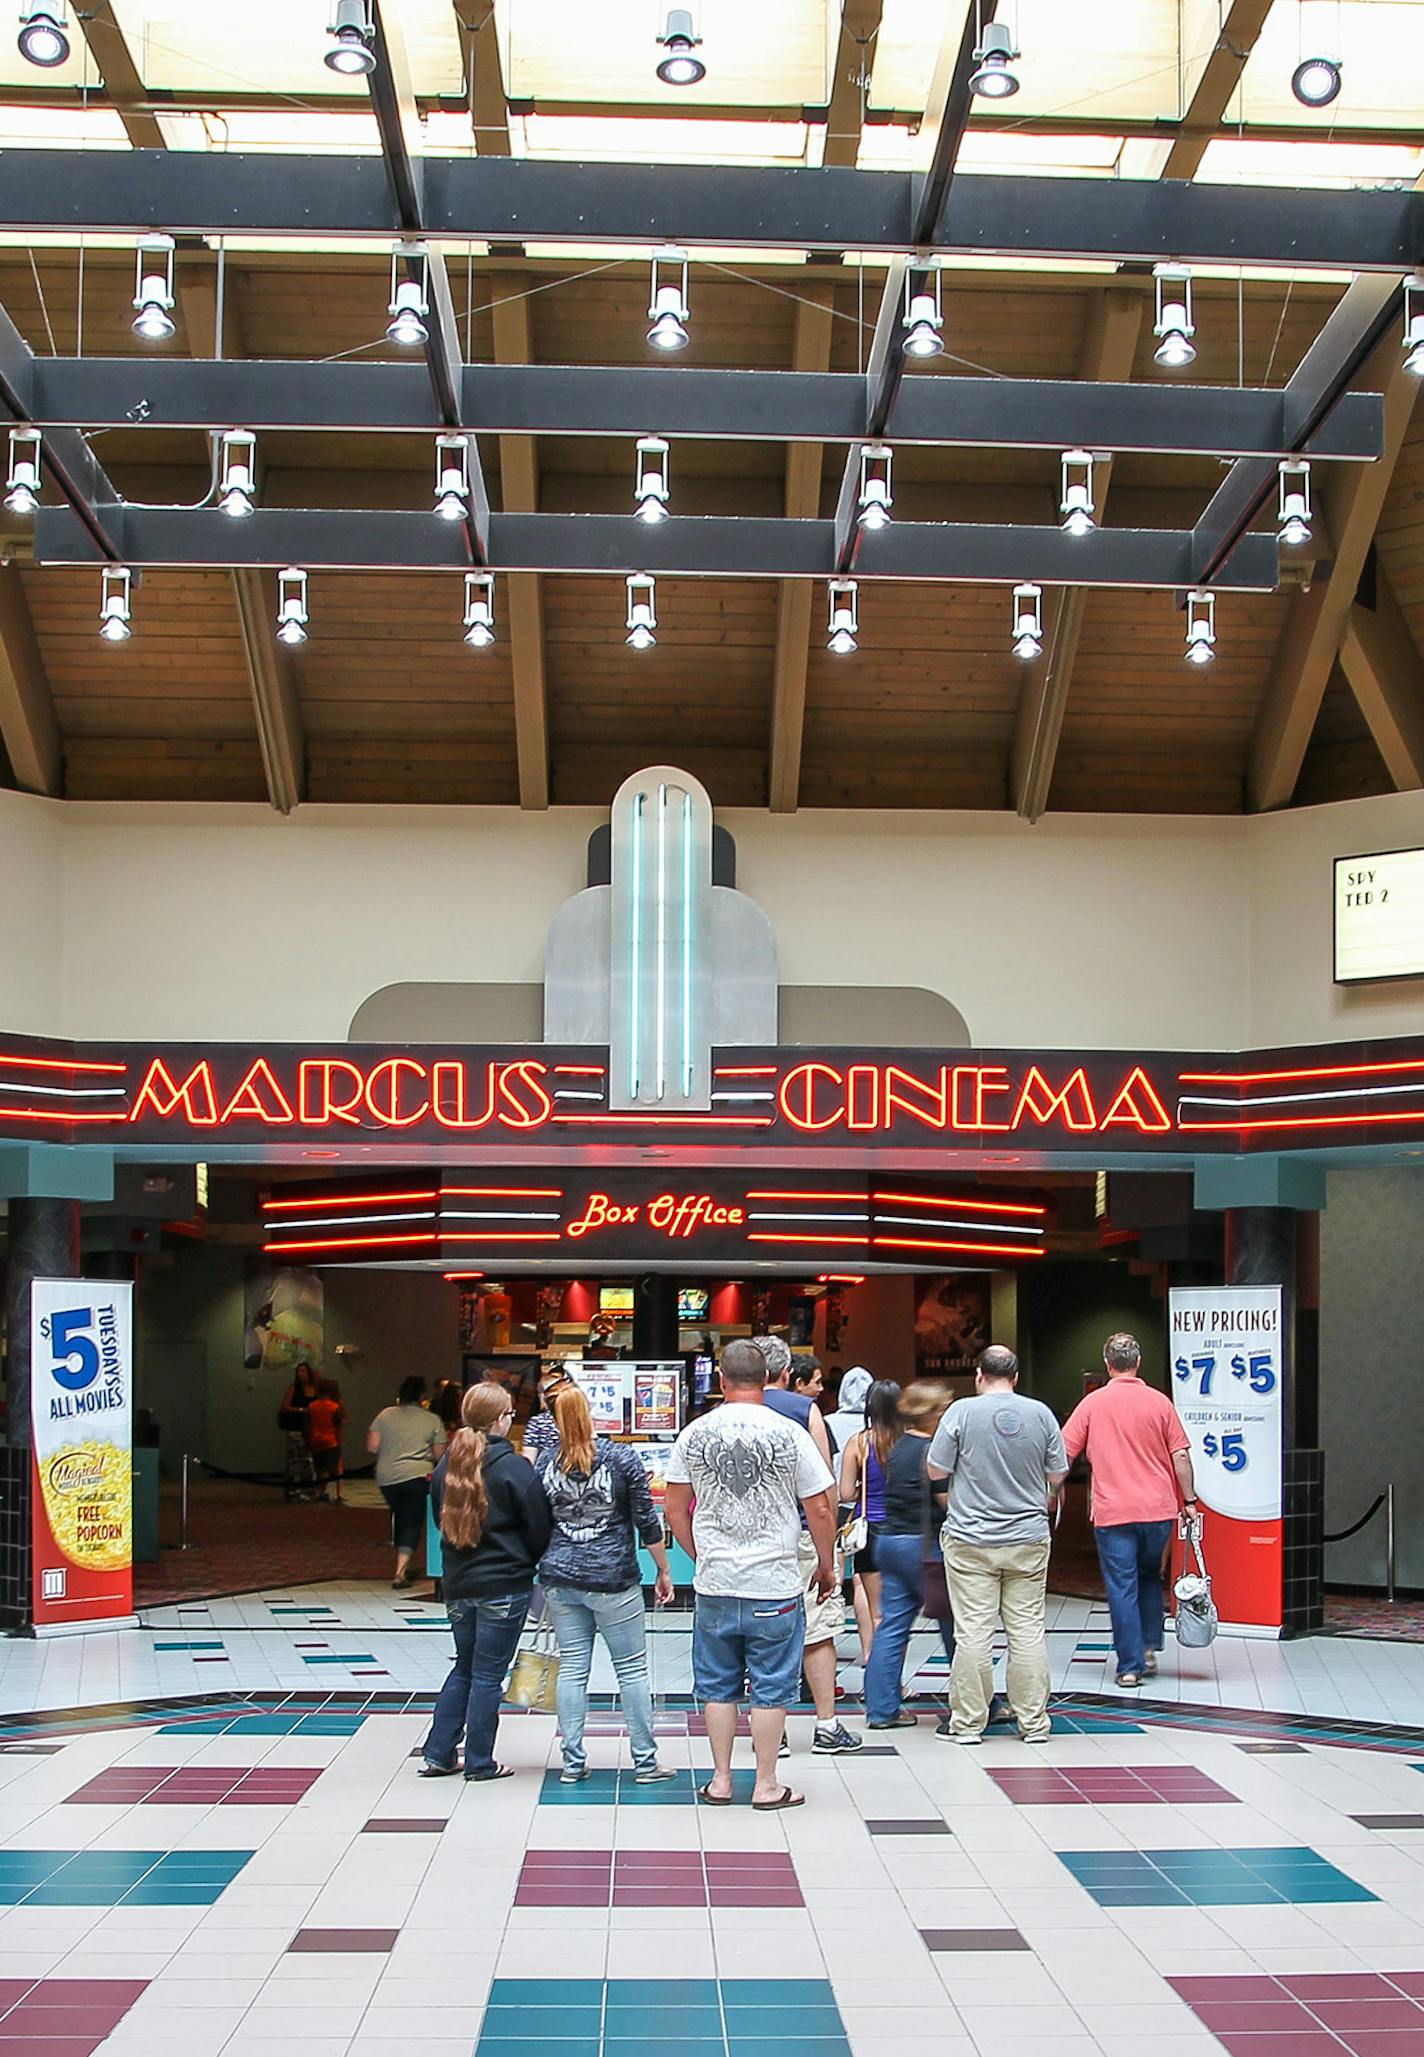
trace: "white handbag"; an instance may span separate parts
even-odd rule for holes
[[[1197,1568],[1195,1573],[1185,1570],[1175,1583],[1174,1592],[1177,1604],[1175,1619],[1177,1639],[1182,1646],[1193,1648],[1207,1647],[1215,1640],[1219,1626],[1218,1612],[1212,1596],[1211,1581],[1201,1549],[1199,1524],[1193,1523],[1188,1528],[1188,1537]]]

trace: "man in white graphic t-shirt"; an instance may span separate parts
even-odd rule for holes
[[[698,1795],[708,1805],[730,1805],[732,1751],[744,1682],[750,1680],[750,1718],[757,1765],[752,1805],[761,1812],[800,1806],[805,1798],[779,1781],[776,1764],[788,1705],[799,1691],[805,1622],[798,1558],[801,1507],[817,1550],[817,1587],[824,1598],[834,1587],[835,1502],[832,1474],[805,1429],[767,1409],[764,1402],[766,1362],[754,1343],[739,1340],[726,1345],[719,1364],[725,1403],[684,1430],[670,1454],[665,1503],[666,1517],[676,1539],[695,1561],[694,1689],[704,1705],[715,1770]]]

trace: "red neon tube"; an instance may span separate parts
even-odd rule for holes
[[[1305,1068],[1242,1074],[1179,1074],[1180,1083],[1206,1083],[1224,1085],[1249,1085],[1306,1079],[1387,1074],[1424,1069],[1424,1060],[1400,1061],[1368,1064]]]
[[[1008,1245],[993,1245],[970,1242],[942,1241],[876,1236],[870,1239],[875,1246],[882,1247],[939,1251],[953,1251],[1029,1257],[1041,1257],[1047,1254],[1043,1248]]]
[[[389,1203],[434,1201],[440,1196],[434,1191],[416,1192],[370,1193],[362,1192],[339,1196],[327,1196],[311,1199],[288,1199],[263,1201],[264,1212],[294,1211],[370,1206]]]
[[[811,1234],[760,1232],[750,1232],[747,1237],[748,1242],[791,1243],[817,1248],[826,1245],[843,1245],[863,1247],[868,1239],[865,1235]]]
[[[1208,1122],[1179,1121],[1178,1128],[1184,1132],[1222,1132],[1237,1133],[1254,1130],[1296,1129],[1387,1124],[1424,1121],[1424,1108],[1408,1112],[1352,1114],[1328,1116],[1263,1118],[1259,1120]]]
[[[864,1202],[866,1196],[864,1190],[852,1192],[839,1192],[781,1191],[758,1189],[748,1190],[745,1197],[750,1200],[809,1201]]]
[[[0,1055],[0,1066],[12,1066],[17,1068],[81,1072],[90,1074],[125,1075],[128,1069],[127,1064],[106,1062],[85,1062],[77,1060],[46,1059],[37,1057],[14,1055]]]
[[[961,1209],[974,1212],[997,1213],[1019,1216],[1042,1216],[1049,1210],[1043,1205],[938,1198],[900,1193],[873,1191],[870,1196],[872,1200],[944,1209]]]
[[[349,1237],[345,1238],[303,1239],[264,1243],[264,1250],[270,1253],[287,1253],[303,1250],[358,1248],[417,1243],[436,1243],[439,1238],[432,1232],[417,1234]]]
[[[41,1122],[83,1124],[125,1122],[127,1117],[121,1110],[110,1113],[86,1112],[68,1112],[61,1110],[18,1108],[3,1106],[0,1110],[0,1126],[6,1120],[25,1120]]]
[[[487,1243],[492,1241],[533,1242],[562,1241],[561,1232],[510,1232],[456,1233],[442,1231],[438,1240],[447,1243]]]
[[[605,1113],[593,1114],[555,1113],[552,1118],[555,1123],[586,1125],[617,1125],[763,1128],[773,1124],[773,1116],[668,1115]]]
[[[527,1198],[540,1197],[563,1198],[565,1189],[512,1188],[476,1188],[447,1186],[442,1189],[442,1197],[512,1197]]]

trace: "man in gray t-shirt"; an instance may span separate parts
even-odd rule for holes
[[[929,1448],[929,1476],[951,1484],[943,1544],[957,1642],[951,1682],[951,1734],[958,1743],[979,1744],[988,1719],[992,1690],[992,1642],[995,1623],[1002,1617],[1008,1642],[1008,1692],[1024,1741],[1044,1741],[1052,1730],[1048,1712],[1050,1677],[1045,1634],[1050,1507],[1069,1467],[1058,1422],[1047,1407],[1016,1392],[1019,1365],[1013,1352],[995,1344],[981,1354],[976,1374],[976,1397],[956,1402],[945,1414]]]

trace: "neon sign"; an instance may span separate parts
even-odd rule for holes
[[[569,1238],[580,1239],[608,1226],[633,1226],[643,1217],[649,1227],[673,1240],[689,1240],[700,1230],[744,1226],[747,1218],[743,1206],[720,1204],[708,1193],[678,1195],[663,1193],[644,1206],[637,1202],[616,1202],[604,1191],[591,1192],[583,1215],[568,1224],[565,1233]]]

